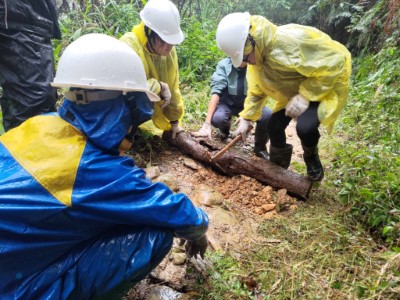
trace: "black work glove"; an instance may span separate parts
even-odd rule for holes
[[[208,240],[206,234],[203,235],[203,236],[196,240],[190,240],[180,239],[179,244],[181,246],[185,244],[185,250],[188,257],[190,258],[194,256],[194,258],[197,258],[197,254],[199,254],[202,259],[204,259],[204,255],[206,251],[208,244]]]

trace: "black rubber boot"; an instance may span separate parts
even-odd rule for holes
[[[230,133],[228,129],[228,131],[224,131],[220,129],[218,129],[217,136],[217,138],[221,140],[222,141],[224,141],[229,137]]]
[[[286,169],[289,167],[291,160],[292,151],[293,147],[291,144],[286,144],[286,148],[277,148],[270,145],[270,161]]]
[[[266,160],[269,160],[269,154],[266,147],[266,143],[267,143],[269,138],[268,131],[262,129],[258,129],[259,127],[260,126],[256,126],[255,134],[254,151],[255,155]]]
[[[322,165],[318,154],[318,148],[317,146],[311,147],[307,147],[303,145],[302,144],[304,152],[303,157],[307,167],[307,173],[309,180],[315,182],[320,181],[324,178],[324,173]]]

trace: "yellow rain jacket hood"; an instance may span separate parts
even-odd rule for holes
[[[333,125],[339,114],[345,105],[349,89],[349,80],[351,73],[351,54],[343,45],[333,40],[326,34],[312,27],[293,24],[277,26],[261,16],[250,16],[251,27],[250,32],[256,43],[255,49],[256,59],[256,65],[248,65],[247,79],[249,87],[244,109],[239,116],[255,121],[261,117],[262,108],[266,103],[269,96],[276,101],[274,112],[284,109],[290,98],[299,93],[311,101],[321,102],[318,109],[318,118],[330,134]]]
[[[150,53],[147,48],[148,39],[145,34],[143,22],[134,27],[132,31],[123,35],[120,40],[126,43],[136,51],[140,58],[144,66],[150,90],[159,95],[160,93],[160,86],[158,80],[167,83],[170,89],[172,95],[170,104],[162,110],[160,107],[165,101],[161,101],[155,104],[155,110],[152,119],[153,123],[159,128],[163,130],[171,130],[170,121],[180,120],[183,116],[184,110],[184,106],[179,87],[178,60],[175,47],[174,46],[168,56],[163,56]]]

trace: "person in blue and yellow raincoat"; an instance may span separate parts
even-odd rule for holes
[[[261,115],[262,108],[266,103],[269,97],[276,101],[272,116],[268,125],[270,140],[270,160],[275,163],[285,168],[289,168],[292,152],[292,145],[286,143],[285,129],[292,119],[297,119],[296,129],[304,150],[304,158],[309,179],[313,181],[321,181],[324,175],[323,168],[318,155],[319,129],[320,124],[324,125],[330,134],[334,123],[344,107],[348,96],[351,71],[351,55],[344,45],[332,40],[329,36],[315,28],[296,24],[277,26],[261,16],[251,16],[247,13],[233,13],[224,17],[220,22],[217,29],[217,43],[219,48],[231,58],[234,66],[238,66],[243,60],[248,62],[247,80],[249,84],[248,96],[245,100],[244,109],[240,114],[240,123],[236,134],[241,134],[245,139],[245,134],[250,123],[257,120]]]
[[[140,17],[142,22],[134,27],[131,32],[125,33],[120,40],[126,43],[137,52],[143,63],[148,80],[148,84],[151,91],[159,95],[162,100],[154,106],[154,112],[151,119],[156,127],[162,130],[172,130],[172,137],[175,138],[176,134],[182,130],[179,123],[183,116],[184,112],[184,105],[179,86],[178,61],[175,45],[182,43],[185,38],[180,28],[180,15],[175,5],[170,0],[149,0],[140,13]]]
[[[139,115],[152,113],[152,104],[149,100],[157,101],[158,97],[148,90],[142,63],[134,51],[125,44],[112,37],[100,34],[90,34],[81,37],[66,48],[61,57],[53,86],[70,88],[58,112],[33,117],[0,137],[0,252],[0,299],[89,299],[108,292],[126,281],[137,282],[143,278],[160,262],[170,249],[174,237],[185,239],[189,255],[204,255],[207,245],[206,231],[208,226],[208,216],[183,194],[175,194],[163,183],[152,183],[130,157],[119,156],[119,146]]]

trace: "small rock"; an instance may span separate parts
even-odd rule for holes
[[[181,290],[187,283],[184,279],[186,274],[186,264],[180,265],[175,265],[166,257],[151,273],[151,277],[156,278],[156,280],[166,282],[171,287],[177,290]]]
[[[278,190],[277,194],[279,197],[283,197],[281,196],[287,195],[287,190],[285,189],[280,189],[281,190]]]
[[[272,193],[273,192],[273,188],[270,186],[266,186],[266,187],[262,189],[261,193],[264,195],[267,195]]]
[[[150,290],[149,294],[147,295],[146,300],[187,300],[191,299],[191,297],[187,295],[178,292],[167,286],[164,286],[154,285]]]
[[[219,192],[215,190],[211,187],[203,184],[201,184],[191,199],[196,205],[201,204],[210,207],[215,206],[219,206],[223,204],[223,197]]]
[[[256,209],[255,207],[255,211],[254,209],[255,213],[256,213],[260,215],[262,215],[264,212],[262,208],[261,207],[257,207]]]
[[[170,175],[169,174],[165,174],[160,176],[157,178],[157,181],[161,182],[168,186],[172,191],[177,192],[179,189],[178,185],[174,178]]]
[[[185,253],[185,250],[182,248],[178,246],[179,247],[173,247],[171,250],[172,253]]]
[[[262,201],[261,200],[257,198],[257,199],[254,200],[254,204],[257,206],[262,206]]]
[[[240,175],[243,180],[245,181],[249,181],[252,179],[249,177],[244,175]]]
[[[200,169],[199,168],[198,164],[193,160],[189,158],[184,158],[183,160],[183,164],[191,169],[196,170]]]
[[[276,206],[276,204],[266,204],[262,206],[262,209],[265,211],[263,212],[268,212],[274,210]]]
[[[270,202],[272,201],[273,189],[272,187],[268,186],[264,188],[263,188],[260,193],[260,195],[263,199],[265,204],[266,203]]]
[[[145,169],[144,169],[146,173],[146,176],[152,180],[158,177],[161,173],[160,172],[160,168],[159,170],[158,166],[151,166],[153,167],[149,167]]]
[[[175,265],[179,265],[177,266],[185,264],[186,260],[187,257],[185,253],[172,253],[172,258],[173,256],[172,263]]]

